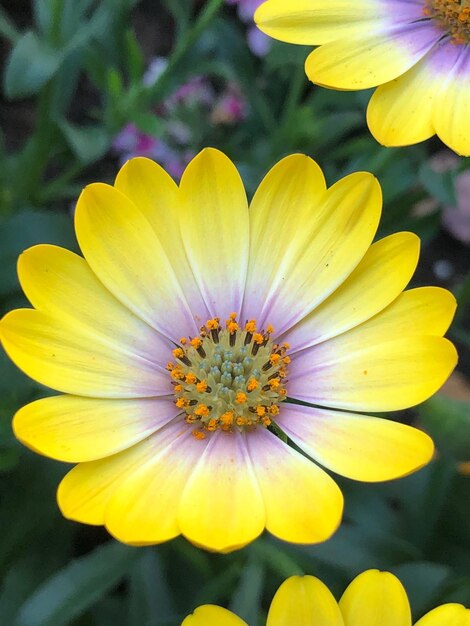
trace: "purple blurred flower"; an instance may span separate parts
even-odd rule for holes
[[[238,9],[238,15],[241,21],[247,24],[250,24],[247,34],[247,42],[253,54],[260,57],[264,56],[269,52],[271,45],[271,39],[259,30],[253,23],[253,17],[256,10],[262,3],[265,0],[226,0],[227,4],[237,5]]]

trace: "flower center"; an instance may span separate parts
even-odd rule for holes
[[[172,350],[175,361],[169,362],[167,367],[173,380],[176,407],[181,409],[186,422],[195,426],[193,434],[197,439],[205,439],[206,433],[220,429],[224,431],[249,430],[257,426],[269,427],[271,418],[279,413],[279,405],[286,397],[285,379],[290,358],[286,354],[288,344],[277,345],[270,339],[274,329],[270,326],[258,332],[255,320],[248,320],[243,328],[238,325],[236,313],[232,313],[222,329],[219,318],[210,319],[201,327],[199,337],[180,339],[181,346]]]
[[[423,11],[426,16],[435,20],[439,27],[446,30],[451,36],[454,42],[460,44],[470,44],[470,0],[425,0],[425,5]]]

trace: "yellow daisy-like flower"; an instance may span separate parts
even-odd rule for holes
[[[399,580],[392,573],[368,570],[356,577],[346,590],[338,604],[329,590],[319,579],[312,576],[290,577],[280,587],[273,598],[265,626],[412,626],[412,619],[410,607],[406,592]],[[415,626],[470,626],[470,610],[459,604],[452,603],[438,606],[416,622]],[[200,607],[183,621],[182,626],[247,626],[246,622],[227,610],[213,605],[205,605]]]
[[[74,223],[83,258],[58,247],[43,245],[28,249],[19,259],[19,281],[34,308],[7,313],[0,325],[2,343],[13,361],[32,378],[65,394],[40,400],[22,408],[14,418],[15,435],[31,449],[62,461],[79,463],[63,480],[58,491],[59,506],[67,518],[90,524],[105,525],[111,534],[128,544],[148,544],[166,541],[181,533],[200,547],[227,552],[253,541],[264,529],[289,542],[312,543],[328,539],[340,523],[343,501],[341,492],[329,475],[274,434],[279,428],[313,459],[341,475],[363,481],[382,481],[406,475],[429,462],[434,448],[429,436],[409,426],[356,413],[399,410],[425,400],[439,388],[457,363],[454,346],[443,336],[455,311],[454,297],[443,289],[428,287],[402,292],[413,274],[418,258],[419,239],[411,233],[398,233],[372,244],[381,211],[381,190],[375,178],[367,173],[353,173],[327,189],[321,169],[312,159],[297,154],[280,161],[261,182],[249,209],[243,184],[233,163],[218,150],[206,149],[189,164],[178,187],[157,164],[141,157],[130,161],[120,170],[114,186],[93,183],[81,193]],[[317,406],[293,404],[291,397]]]
[[[312,82],[326,87],[343,90],[359,90],[378,86],[368,106],[367,119],[370,130],[378,141],[387,146],[403,146],[423,141],[436,134],[453,150],[462,155],[470,155],[470,1],[466,0],[269,0],[260,6],[255,14],[255,21],[262,31],[274,38],[291,43],[320,46],[309,55],[306,61],[306,73]]]

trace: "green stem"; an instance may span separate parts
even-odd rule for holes
[[[304,572],[300,566],[288,555],[280,548],[273,543],[265,541],[264,539],[259,539],[251,545],[249,549],[253,555],[266,564],[266,566],[277,573],[283,578],[287,578],[293,575],[303,575]]]
[[[466,304],[470,301],[470,272],[469,272],[463,282],[459,286],[456,290],[456,296],[458,303],[459,308],[457,314],[456,319],[459,319],[463,315]]]
[[[306,81],[305,73],[303,65],[299,65],[294,72],[287,93],[287,97],[284,106],[278,131],[275,136],[272,143],[272,155],[277,156],[279,151],[284,148],[284,143],[290,135],[292,127],[295,122],[297,110],[302,97]]]
[[[177,44],[169,59],[168,64],[156,83],[142,93],[143,106],[149,107],[160,101],[169,81],[174,74],[177,67],[186,54],[192,47],[216,16],[225,0],[209,0],[201,12],[193,28],[187,31]]]

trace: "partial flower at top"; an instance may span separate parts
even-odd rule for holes
[[[393,574],[376,570],[368,570],[356,577],[345,591],[338,604],[330,591],[319,579],[312,576],[296,576],[288,578],[280,587],[274,597],[269,610],[266,626],[412,626],[412,619],[410,607],[406,592],[401,583]],[[442,605],[432,610],[416,622],[415,626],[470,626],[470,610],[460,604],[452,603]],[[227,610],[214,605],[203,605],[184,620],[181,626],[247,626],[246,622]]]
[[[179,188],[160,166],[145,158],[132,159],[122,167],[113,186],[98,183],[87,186],[78,200],[75,216],[76,233],[84,258],[52,245],[34,246],[20,256],[18,268],[21,285],[34,308],[12,311],[0,322],[0,335],[7,353],[22,370],[38,382],[64,393],[25,405],[13,418],[16,437],[37,452],[78,465],[65,476],[58,490],[58,503],[65,517],[85,523],[103,525],[119,540],[134,545],[158,543],[182,534],[193,543],[211,550],[228,552],[252,542],[265,528],[278,538],[295,543],[316,543],[329,538],[342,520],[343,494],[329,475],[277,435],[282,432],[315,461],[341,475],[360,481],[384,481],[409,474],[430,461],[434,449],[428,435],[407,425],[361,413],[400,410],[425,400],[444,383],[457,362],[456,350],[444,336],[455,311],[455,300],[447,290],[426,286],[403,292],[415,269],[419,252],[419,238],[404,231],[372,243],[381,214],[381,189],[373,175],[362,172],[349,175],[327,189],[320,166],[303,154],[281,160],[262,180],[249,209],[243,183],[233,163],[219,151],[207,148],[192,160],[184,172]]]
[[[370,101],[367,112],[368,125],[375,138],[385,146],[400,146],[418,143],[436,134],[454,151],[462,155],[470,155],[470,0],[288,0],[269,0],[260,6],[255,15],[255,20],[260,30],[273,37],[290,43],[321,46],[310,54],[306,62],[306,72],[310,80],[318,85],[341,90],[359,90],[378,86]]]
[[[267,36],[262,33],[254,26],[250,24],[247,34],[247,41],[251,50],[256,56],[263,57],[269,52],[271,42]],[[238,9],[238,15],[241,21],[245,23],[252,24],[254,13],[263,0],[226,0],[227,4],[237,5]]]

